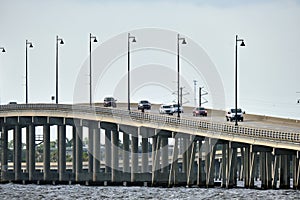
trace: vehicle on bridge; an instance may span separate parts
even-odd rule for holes
[[[184,112],[184,111],[182,106],[177,104],[173,104],[171,105],[172,109],[172,113],[179,113],[177,112],[182,113]]]
[[[162,114],[167,114],[172,115],[173,114],[173,110],[171,105],[169,105],[163,104],[165,105],[161,105],[159,109],[159,113]]]
[[[228,109],[230,110],[226,111],[226,115],[225,116],[227,121],[233,121],[237,119],[238,121],[242,121],[243,123],[244,118],[243,114],[245,113],[241,110],[243,109],[238,108],[240,109],[237,109],[237,116],[236,114],[236,110],[232,108],[233,109]]]
[[[206,118],[207,114],[207,110],[203,107],[197,107],[193,109],[193,116],[205,116]]]
[[[111,97],[105,97],[104,100],[104,107],[116,107],[116,102],[117,100],[115,98]]]
[[[151,103],[147,100],[141,100],[140,102],[139,100],[138,106],[138,110],[151,110]]]

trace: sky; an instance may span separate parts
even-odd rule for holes
[[[146,98],[155,103],[165,103],[174,101],[177,88],[176,75],[176,33],[187,39],[187,45],[180,45],[181,59],[181,83],[185,94],[183,102],[187,105],[193,106],[195,102],[194,85],[193,80],[197,81],[197,88],[201,86],[208,92],[206,107],[223,109],[234,106],[235,42],[235,34],[245,41],[246,47],[238,47],[238,105],[248,113],[252,113],[300,119],[300,105],[296,103],[300,96],[300,87],[299,83],[300,65],[299,57],[300,53],[300,4],[300,0],[273,1],[269,0],[239,1],[226,1],[216,0],[212,1],[196,0],[177,1],[117,0],[106,1],[102,0],[46,0],[42,1],[34,0],[14,0],[10,1],[0,0],[0,47],[5,47],[6,53],[0,53],[0,104],[6,104],[11,101],[25,103],[25,39],[33,43],[34,48],[28,50],[29,84],[29,103],[51,103],[51,96],[55,95],[55,55],[56,35],[64,39],[65,45],[59,45],[59,103],[76,103],[78,93],[86,97],[79,100],[88,102],[89,74],[88,68],[89,48],[89,33],[96,35],[99,42],[93,44],[93,68],[94,92],[93,100],[100,103],[106,95],[115,96],[119,102],[126,102],[127,48],[127,33],[131,33],[137,37],[137,44],[131,43],[132,88],[131,93],[132,103]]]

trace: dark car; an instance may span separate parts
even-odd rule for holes
[[[151,103],[147,100],[141,100],[140,102],[139,100],[138,106],[138,110],[144,110],[142,109],[146,110],[150,110],[151,108]]]
[[[193,109],[193,116],[207,116],[207,110],[203,107],[197,107]]]
[[[105,97],[104,100],[104,107],[116,107],[116,99],[115,99],[112,97]]]

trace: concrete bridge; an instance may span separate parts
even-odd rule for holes
[[[39,104],[0,105],[1,149],[1,182],[70,184],[75,183],[94,185],[124,185],[173,186],[182,185],[187,186],[214,187],[218,183],[227,188],[236,187],[239,181],[244,188],[256,188],[255,181],[259,180],[262,189],[277,188],[290,188],[299,189],[300,167],[300,133],[274,129],[266,129],[228,123],[203,120],[199,118],[190,118],[171,116],[113,108],[93,107],[82,105]],[[50,126],[57,125],[58,151],[56,168],[50,167],[54,164],[50,159],[50,139],[51,133]],[[36,160],[36,147],[38,138],[35,127],[42,126],[43,128],[41,141],[43,145],[43,161],[42,170],[38,170],[39,165]],[[66,130],[68,126],[72,127],[72,163],[67,166],[66,155]],[[83,164],[83,135],[84,129],[88,129],[88,155],[87,170]],[[13,137],[13,161],[8,160],[8,136],[12,131]],[[26,161],[22,160],[22,139],[26,134]],[[100,148],[101,144],[105,144],[104,148]]]

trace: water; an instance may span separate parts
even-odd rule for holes
[[[171,188],[147,187],[113,187],[72,185],[28,185],[8,184],[0,185],[0,199],[7,199],[11,200],[18,199],[51,199],[56,200],[62,199],[66,200],[71,199],[123,199],[175,199],[173,200],[180,199],[245,199],[249,200],[260,199],[282,199],[280,200],[289,199],[300,199],[300,191],[289,189],[291,190],[265,190],[243,189],[233,189],[211,188],[208,189],[204,188],[187,188],[183,187]]]

